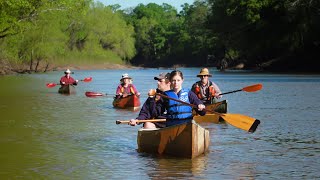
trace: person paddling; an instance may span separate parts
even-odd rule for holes
[[[200,78],[200,80],[193,84],[191,89],[197,96],[205,105],[210,104],[216,103],[217,101],[217,99],[219,99],[222,97],[221,92],[218,86],[213,82],[209,80],[209,77],[213,77],[212,76],[209,72],[208,68],[202,68],[200,72],[200,73],[196,76]]]
[[[129,96],[130,95],[135,95],[140,96],[140,94],[136,88],[132,83],[132,79],[126,72],[124,75],[123,73],[121,80],[120,78],[120,83],[117,88],[116,91],[116,98],[120,98]]]
[[[148,97],[148,98],[143,105],[137,118],[136,119],[132,119],[130,120],[129,125],[134,126],[138,123],[137,122],[136,120],[140,120],[155,119],[153,118],[159,119],[163,119],[167,118],[165,116],[166,112],[161,113],[161,114],[162,115],[158,116],[152,114],[152,109],[157,103],[161,103],[161,101],[159,101],[160,97],[160,96],[156,95],[158,96]],[[157,76],[153,79],[157,81],[157,87],[156,92],[159,93],[163,94],[165,91],[170,90],[170,86],[171,84],[169,79],[170,77],[170,73],[162,73]],[[143,126],[143,128],[148,129],[157,128],[161,128],[166,126],[166,122],[154,122],[156,123],[150,122],[145,122]]]
[[[70,75],[71,73],[70,69],[67,69],[64,73],[65,75],[60,78],[60,84],[61,86],[68,85],[76,85],[78,84],[78,80],[76,80]]]
[[[196,95],[189,89],[181,87],[184,80],[182,71],[175,70],[170,73],[170,80],[172,89],[164,92],[164,95],[168,97],[161,96],[159,101],[162,103],[157,103],[155,108],[153,110],[153,114],[157,115],[161,115],[165,108],[167,112],[166,117],[166,126],[170,126],[183,123],[190,122],[193,118],[192,111],[193,107],[189,106],[192,105],[195,107],[196,112],[202,116],[206,114],[205,107],[201,100],[200,101]],[[149,90],[149,95],[153,96],[152,94]],[[186,103],[177,102],[179,101],[182,101]],[[177,101],[173,100],[174,99],[179,100]],[[189,103],[190,105],[185,105]]]

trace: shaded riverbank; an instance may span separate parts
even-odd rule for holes
[[[24,64],[16,64],[8,63],[4,61],[0,61],[0,75],[22,74],[29,73],[33,73],[37,72],[37,73],[41,72],[56,71],[64,70],[68,68],[74,70],[85,70],[106,69],[127,69],[138,68],[136,67],[131,65],[121,64],[109,63],[87,64],[76,64],[56,65],[51,65],[47,68],[42,66],[38,67],[37,71],[33,70],[30,70],[29,66]]]

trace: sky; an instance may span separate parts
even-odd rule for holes
[[[182,9],[180,6],[185,3],[192,4],[193,4],[194,0],[96,0],[94,1],[99,1],[106,5],[109,5],[118,4],[122,7],[120,8],[123,9],[131,7],[135,7],[139,4],[141,3],[145,5],[151,3],[155,3],[161,5],[164,3],[166,3],[174,7],[178,10],[178,12],[182,10]]]

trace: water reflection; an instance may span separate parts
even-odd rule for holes
[[[167,177],[174,178],[183,179],[187,179],[191,177],[205,177],[205,174],[203,173],[206,169],[207,163],[207,159],[208,157],[204,155],[193,159],[174,158],[166,156],[149,156],[145,155],[144,158],[148,158],[148,164],[146,164],[149,170],[147,174],[150,178],[151,179],[162,179]]]

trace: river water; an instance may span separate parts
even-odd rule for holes
[[[270,74],[245,71],[219,72],[214,69],[209,69],[214,75],[211,79],[217,83],[223,92],[233,91],[253,84],[262,83],[264,88],[257,92],[239,92],[222,96],[229,101],[229,113],[242,114],[259,119],[261,123],[255,133],[249,133],[227,124],[201,124],[210,131],[211,141],[209,153],[191,160],[171,157],[159,157],[154,155],[138,153],[136,139],[139,126],[133,127],[121,124],[116,126],[115,120],[128,120],[137,116],[138,111],[120,110],[112,108],[112,102],[116,87],[122,74],[127,72],[133,78],[133,82],[141,93],[142,103],[146,100],[148,90],[157,87],[153,77],[162,72],[170,72],[170,69],[133,69],[129,70],[77,70],[73,76],[78,79],[93,77],[93,82],[80,82],[75,95],[66,96],[57,93],[59,87],[47,88],[44,84],[58,81],[63,72],[53,72],[45,74],[18,75],[0,77],[0,148],[0,179],[320,179],[320,119],[320,94],[320,75],[290,74]],[[197,75],[201,68],[180,68],[186,78],[182,87],[189,87],[198,80]],[[107,96],[96,98],[89,98],[84,95],[87,90],[109,94]]]

